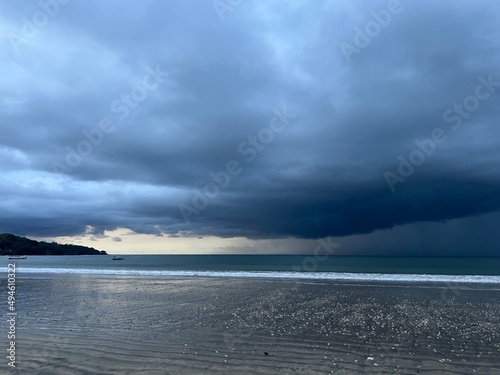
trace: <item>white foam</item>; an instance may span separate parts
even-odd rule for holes
[[[150,270],[96,269],[52,268],[23,268],[17,273],[47,273],[80,274],[116,275],[161,276],[186,276],[219,277],[254,278],[306,279],[316,280],[351,281],[369,281],[392,282],[425,282],[448,283],[477,283],[500,284],[500,276],[476,275],[442,275],[420,274],[393,274],[359,273],[319,272],[293,272],[271,271],[214,271]],[[8,271],[4,266],[4,272]]]

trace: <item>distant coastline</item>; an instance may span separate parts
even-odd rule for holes
[[[0,234],[0,255],[5,256],[19,256],[42,255],[107,255],[106,251],[102,251],[92,248],[84,246],[68,244],[58,244],[54,242],[49,243],[44,241],[38,241],[8,233]]]

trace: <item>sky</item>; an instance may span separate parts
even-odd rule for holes
[[[191,0],[187,1],[45,0],[16,2],[0,1],[0,162],[0,231],[63,243],[82,244],[115,253],[311,253],[321,238],[338,244],[337,254],[396,255],[500,255],[500,4],[497,0],[465,1],[326,1]]]

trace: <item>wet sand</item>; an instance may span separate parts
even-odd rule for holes
[[[17,274],[17,368],[12,372],[4,358],[0,371],[22,374],[152,374],[485,374],[500,374],[500,286],[440,286],[432,285],[316,283],[275,280],[223,278],[166,278],[150,279],[143,277],[71,275],[27,275]],[[6,310],[2,310],[2,346],[7,349]],[[2,298],[8,299],[2,289]]]

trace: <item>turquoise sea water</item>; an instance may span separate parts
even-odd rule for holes
[[[347,280],[389,280],[459,282],[477,282],[500,283],[500,258],[406,257],[305,256],[301,255],[123,255],[124,260],[112,260],[112,256],[30,256],[26,259],[18,260],[10,260],[6,257],[1,257],[0,266],[6,271],[8,263],[15,263],[18,274],[29,273],[77,273],[170,276],[207,276],[297,278]]]

